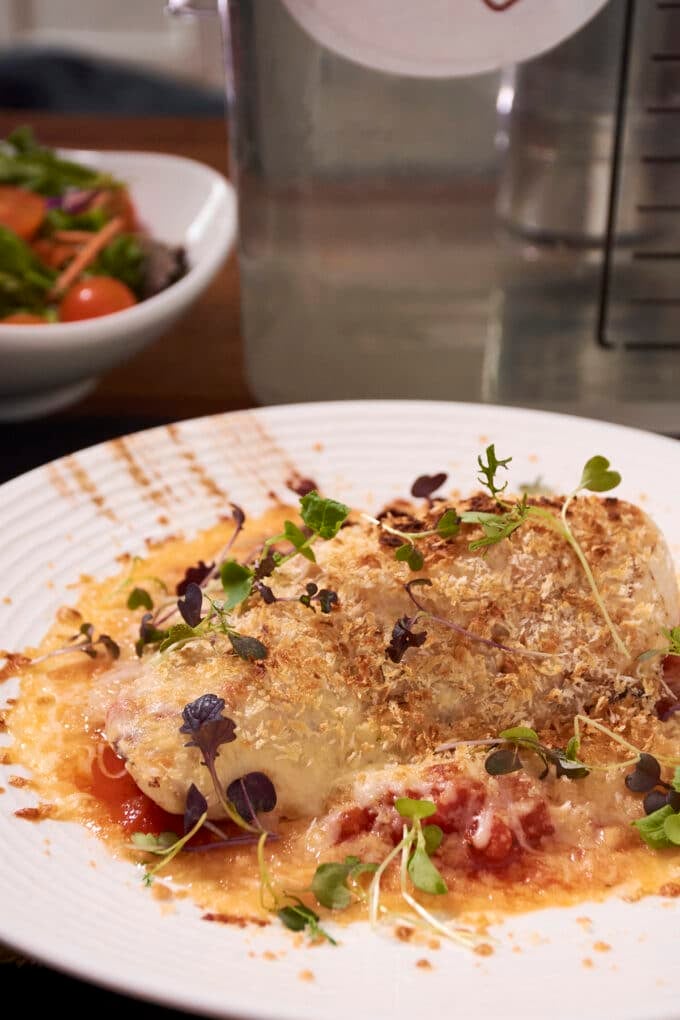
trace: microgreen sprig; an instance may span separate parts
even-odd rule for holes
[[[502,505],[506,505],[498,498],[507,488],[508,483],[507,480],[500,487],[496,482],[496,476],[500,467],[507,471],[512,458],[498,459],[495,450],[495,445],[491,444],[486,448],[487,463],[483,462],[482,455],[478,456],[477,460],[479,468],[478,480],[484,487],[488,489],[493,498]]]
[[[381,520],[365,513],[361,515],[364,520],[380,528],[385,532],[402,540],[403,544],[395,550],[395,559],[400,562],[406,562],[412,571],[416,572],[422,569],[424,562],[422,554],[416,547],[415,543],[425,538],[436,536],[445,540],[455,537],[459,531],[461,519],[455,509],[449,508],[441,514],[434,528],[420,531],[406,531],[395,528]]]
[[[369,889],[369,915],[372,926],[377,924],[380,908],[380,888],[382,877],[392,861],[404,850],[406,851],[408,873],[413,884],[416,888],[431,894],[440,895],[447,892],[447,885],[429,856],[440,847],[443,836],[441,828],[436,825],[422,826],[422,820],[436,814],[437,808],[433,802],[402,797],[395,800],[395,807],[401,817],[410,821],[411,825],[404,825],[403,837],[377,868]]]
[[[329,909],[340,910],[346,909],[356,899],[366,899],[365,894],[358,881],[361,875],[376,872],[378,864],[362,862],[359,857],[352,855],[347,855],[344,862],[324,862],[318,866],[312,879],[311,890],[319,903]]]
[[[550,768],[554,767],[557,779],[563,776],[573,780],[582,779],[589,775],[589,768],[578,760],[579,744],[575,737],[571,739],[564,750],[552,748],[541,743],[536,732],[529,727],[519,726],[503,730],[499,735],[500,747],[489,754],[485,761],[485,768],[488,774],[496,776],[507,774],[521,769],[525,766],[519,750],[528,751],[542,762],[543,770],[538,779],[543,779],[548,776]]]
[[[290,520],[284,521],[284,531],[271,537],[264,542],[259,560],[253,568],[239,563],[235,560],[228,560],[220,565],[220,576],[226,597],[225,608],[230,611],[245,602],[254,590],[260,592],[267,603],[276,600],[270,588],[261,584],[263,578],[267,577],[299,554],[311,562],[317,561],[312,546],[319,539],[327,541],[335,537],[349,514],[350,508],[335,500],[321,497],[315,489],[300,498],[300,514],[305,530]],[[288,553],[282,553],[273,547],[282,542],[288,542],[294,548]]]
[[[666,638],[667,644],[659,648],[650,649],[644,652],[638,657],[638,661],[642,662],[656,656],[680,656],[680,625],[669,629],[665,628],[661,628],[662,635]]]
[[[295,932],[307,931],[312,941],[324,939],[336,947],[338,943],[319,925],[320,917],[296,895],[277,891],[265,859],[265,845],[267,834],[263,833],[258,841],[257,854],[260,882],[260,904],[264,910],[275,913],[284,926]]]
[[[211,693],[205,694],[185,706],[182,713],[183,724],[178,731],[191,737],[185,746],[198,748],[202,755],[202,764],[207,768],[220,805],[228,817],[239,827],[249,832],[262,833],[263,829],[259,822],[255,809],[251,811],[252,821],[247,820],[240,813],[223,790],[216,768],[216,760],[221,746],[236,739],[236,725],[232,719],[222,715],[225,705],[225,700]],[[274,792],[274,803],[272,809],[276,802],[276,796]],[[269,783],[273,792],[273,784]],[[245,786],[244,793],[248,797]]]
[[[37,665],[51,658],[75,652],[81,652],[93,659],[97,657],[97,646],[114,661],[118,659],[120,654],[119,645],[107,634],[101,633],[97,637],[92,623],[85,622],[81,624],[77,634],[70,638],[67,644],[30,660],[30,665]]]
[[[135,833],[132,837],[131,844],[132,848],[157,855],[161,858],[159,862],[151,868],[147,868],[143,877],[144,884],[150,887],[157,872],[172,860],[201,828],[207,819],[207,802],[196,786],[192,783],[187,793],[184,823],[184,836],[178,837],[175,833],[165,832],[156,837],[150,834]]]
[[[561,653],[550,653],[509,646],[470,631],[462,626],[429,611],[414,594],[414,588],[421,586],[432,586],[432,581],[426,578],[416,578],[406,583],[404,587],[409,597],[419,611],[412,617],[405,616],[397,620],[393,628],[390,642],[386,650],[388,657],[395,663],[400,662],[408,648],[423,646],[427,637],[427,631],[416,632],[413,628],[422,620],[429,620],[454,632],[474,642],[517,656],[539,659],[553,659],[561,657]]]
[[[594,599],[618,650],[625,658],[630,658],[630,653],[612,620],[600,593],[591,568],[581,547],[574,535],[568,520],[568,510],[574,498],[583,490],[599,493],[609,491],[617,486],[621,480],[620,474],[610,468],[610,463],[607,458],[597,455],[589,459],[584,466],[579,484],[567,497],[563,504],[559,517],[543,507],[528,505],[526,492],[521,500],[513,504],[506,503],[499,498],[506,486],[499,487],[494,478],[499,467],[507,468],[512,458],[498,459],[493,444],[487,448],[487,464],[478,458],[481,471],[479,478],[502,510],[501,514],[493,514],[470,511],[461,514],[462,523],[482,526],[483,538],[470,543],[470,550],[475,550],[493,545],[510,536],[530,518],[537,519],[557,533],[570,545],[585,574]]]
[[[400,877],[400,892],[403,899],[425,924],[447,938],[467,947],[473,947],[477,941],[473,933],[458,929],[454,929],[442,922],[419,902],[410,892],[409,885],[432,895],[442,895],[447,892],[446,883],[431,859],[431,855],[439,848],[443,835],[441,828],[435,824],[422,825],[423,820],[434,815],[437,809],[434,802],[403,797],[395,800],[395,807],[401,816],[412,824],[405,823],[402,830],[402,838],[376,869],[368,891],[369,919],[372,926],[377,926],[382,908],[380,903],[381,883],[383,876],[394,860],[401,856]]]

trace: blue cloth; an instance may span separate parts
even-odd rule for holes
[[[167,75],[155,74],[132,66],[56,49],[23,48],[0,50],[0,106],[6,109],[39,110],[70,114],[89,114],[177,116],[223,116],[225,102],[222,91],[183,82]]]

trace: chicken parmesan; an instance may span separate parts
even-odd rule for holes
[[[328,939],[327,919],[369,917],[374,924],[406,904],[418,921],[465,942],[474,936],[461,926],[479,911],[524,909],[617,892],[632,896],[677,888],[680,877],[680,753],[676,710],[680,708],[680,609],[674,568],[664,538],[641,508],[606,495],[620,480],[604,457],[592,457],[572,495],[510,497],[499,478],[507,465],[490,446],[478,462],[485,491],[455,502],[435,495],[446,476],[422,476],[407,499],[395,501],[374,518],[311,490],[297,508],[278,507],[257,521],[232,504],[229,518],[192,540],[173,538],[126,564],[119,578],[85,584],[77,607],[62,610],[41,648],[12,659],[4,669],[22,673],[21,695],[6,720],[14,739],[12,760],[30,767],[42,814],[94,824],[116,851],[142,863],[147,884],[167,878],[174,888],[188,887],[208,917],[276,915],[290,928]]]

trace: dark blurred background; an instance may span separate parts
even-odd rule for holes
[[[0,95],[3,108],[25,111],[39,110],[73,114],[221,116],[223,109],[223,80],[220,37],[214,18],[171,17],[165,12],[163,0],[73,0],[4,0],[0,6]]]

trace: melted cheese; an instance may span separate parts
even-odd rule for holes
[[[641,845],[629,822],[641,813],[640,801],[626,792],[620,773],[596,773],[579,782],[486,776],[481,755],[459,753],[444,760],[449,778],[435,781],[430,770],[441,766],[431,751],[442,739],[492,737],[504,726],[525,723],[549,730],[546,741],[564,744],[575,711],[593,710],[640,746],[676,753],[678,723],[659,724],[651,711],[664,686],[657,660],[638,665],[620,658],[595,608],[584,577],[562,540],[543,528],[528,527],[484,557],[468,553],[465,540],[423,542],[431,588],[421,596],[431,610],[482,636],[527,649],[555,653],[549,660],[515,656],[471,642],[424,620],[428,641],[395,665],[384,656],[395,620],[414,611],[402,587],[411,576],[371,527],[355,524],[318,549],[318,565],[296,559],[271,582],[277,593],[294,601],[249,607],[239,618],[239,630],[263,639],[270,652],[263,664],[244,663],[223,640],[137,661],[131,650],[141,614],[126,610],[122,577],[84,586],[77,613],[122,643],[123,659],[113,668],[77,655],[53,659],[23,673],[21,697],[7,720],[14,739],[12,759],[31,768],[36,795],[52,816],[80,820],[98,828],[118,854],[127,854],[126,839],[91,792],[90,769],[102,732],[124,759],[138,786],[169,811],[181,813],[189,782],[196,782],[208,796],[214,817],[220,815],[198,753],[179,732],[183,705],[206,692],[219,693],[237,724],[237,740],[219,749],[218,770],[223,784],[253,769],[271,776],[278,791],[277,825],[282,838],[268,849],[274,876],[289,889],[305,889],[319,860],[338,860],[351,851],[377,861],[391,848],[395,796],[458,797],[462,789],[477,791],[461,808],[437,858],[451,891],[438,905],[454,911],[496,908],[505,910],[603,895],[614,889],[637,895],[680,880],[673,852],[658,854]],[[677,589],[665,543],[654,526],[636,507],[591,499],[578,501],[571,522],[595,570],[608,609],[634,655],[658,643],[659,628],[678,623]],[[252,848],[176,857],[167,878],[188,886],[203,909],[226,914],[257,913],[258,881]],[[135,568],[136,576],[161,576],[172,590],[188,564],[215,556],[232,530],[226,523],[190,542],[171,540]],[[339,607],[326,617],[294,600],[312,579],[339,592]],[[234,551],[244,558],[291,513],[283,510],[248,528]],[[515,855],[504,870],[483,864],[499,824],[511,831]],[[528,836],[523,822],[538,803],[546,806],[553,832],[536,840]],[[58,647],[74,632],[74,611],[65,611],[49,633],[39,651]],[[346,811],[367,811],[370,821],[339,841]],[[593,759],[608,760],[613,748],[601,738],[587,745]]]

